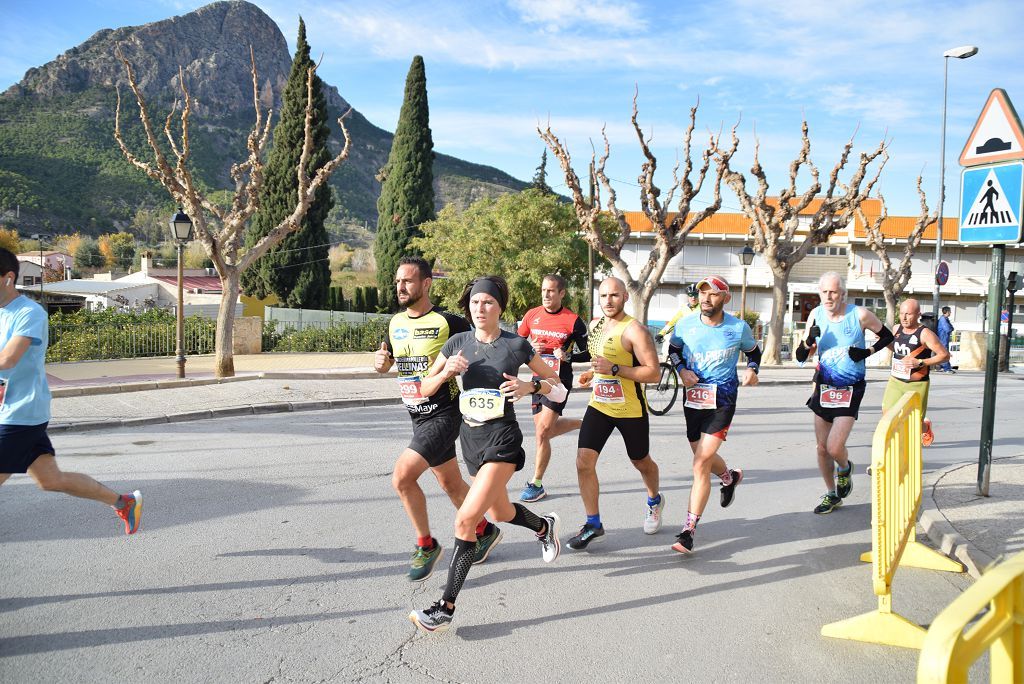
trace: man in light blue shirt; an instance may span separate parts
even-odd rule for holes
[[[17,291],[16,286],[20,266],[15,254],[0,247],[0,485],[14,473],[29,473],[42,490],[60,492],[109,504],[124,522],[126,534],[132,534],[139,528],[142,508],[141,492],[119,495],[86,475],[61,471],[56,464],[55,453],[46,431],[50,416],[50,395],[45,372],[45,358],[48,341],[48,318],[43,308]]]

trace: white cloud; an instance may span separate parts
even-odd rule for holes
[[[632,2],[613,2],[606,0],[510,0],[509,5],[517,11],[524,22],[531,24],[539,24],[547,31],[558,32],[575,26],[612,32],[622,31],[637,32],[647,29],[647,23],[642,16],[643,8]]]

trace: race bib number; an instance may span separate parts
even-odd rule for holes
[[[902,360],[893,359],[892,363],[891,374],[894,377],[904,380],[909,380],[914,369],[912,365]]]
[[[684,406],[693,409],[713,409],[717,408],[717,385],[710,383],[698,383],[686,389]]]
[[[853,386],[837,387],[822,384],[820,388],[819,400],[821,408],[827,408],[831,409],[840,408],[850,408],[853,396]]]
[[[409,377],[399,377],[398,382],[401,395],[403,402],[408,405],[417,405],[424,402],[428,399],[422,395],[421,388],[421,376],[411,376]]]
[[[503,417],[505,412],[505,400],[500,391],[496,389],[475,388],[461,393],[459,402],[460,410],[465,418],[478,423],[483,423],[494,419]]]
[[[602,403],[616,404],[625,403],[625,397],[621,383],[618,378],[599,378],[594,380],[593,385],[593,396],[595,401]]]
[[[559,373],[561,361],[553,355],[545,354],[541,354],[541,358],[546,365],[548,366],[557,374]]]

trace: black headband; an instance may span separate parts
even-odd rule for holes
[[[474,283],[470,292],[470,300],[474,296],[481,293],[487,294],[493,297],[498,303],[503,311],[505,308],[505,302],[497,285],[489,279],[485,278],[479,278]]]

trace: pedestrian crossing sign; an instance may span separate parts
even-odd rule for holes
[[[962,173],[959,239],[961,243],[1003,244],[1021,242],[1022,233],[1021,226],[1024,192],[1024,162],[1016,161],[992,166],[966,168]]]

